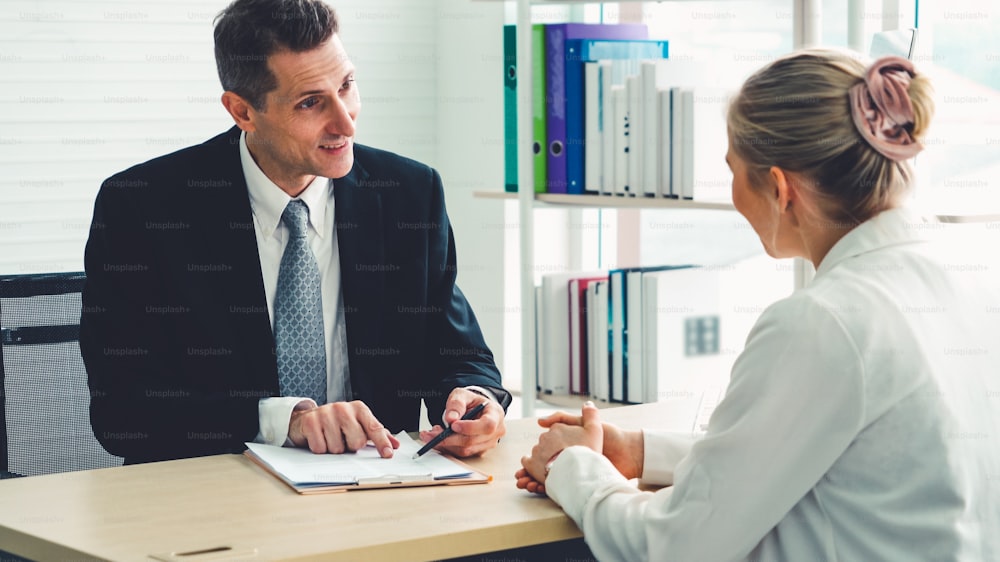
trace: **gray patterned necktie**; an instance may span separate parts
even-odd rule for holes
[[[293,200],[288,203],[281,219],[289,230],[289,238],[280,263],[274,308],[275,314],[275,337],[280,390],[282,396],[310,397],[322,406],[326,401],[327,378],[320,276],[318,265],[307,241],[308,209],[303,201]]]

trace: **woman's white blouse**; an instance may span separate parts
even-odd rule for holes
[[[983,268],[938,250],[923,234],[935,227],[908,208],[886,211],[849,232],[829,251],[809,286],[767,308],[749,335],[745,349],[734,365],[727,394],[712,416],[706,434],[696,441],[646,430],[644,481],[673,486],[645,493],[623,478],[605,458],[583,447],[571,447],[556,459],[546,482],[547,493],[579,524],[591,549],[600,560],[713,561],[991,561],[1000,560],[1000,286],[984,282]]]

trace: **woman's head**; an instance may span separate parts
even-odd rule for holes
[[[849,52],[813,49],[796,52],[770,63],[747,80],[729,106],[727,119],[731,155],[736,157],[746,172],[745,182],[754,190],[766,190],[773,185],[775,166],[794,184],[802,201],[815,219],[851,227],[894,205],[909,186],[913,174],[908,160],[922,148],[919,141],[925,133],[933,110],[929,80],[915,71],[909,61],[897,57],[880,59],[868,68]]]

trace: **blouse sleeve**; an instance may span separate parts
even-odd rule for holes
[[[546,491],[582,529],[588,544],[599,560],[635,561],[737,560],[746,556],[760,541],[824,475],[861,430],[864,406],[863,393],[864,369],[857,348],[831,310],[801,292],[767,308],[749,335],[745,350],[736,361],[727,393],[713,414],[707,431],[673,469],[673,487],[644,493],[622,477],[606,459],[584,447],[569,448],[556,459],[546,480]],[[655,472],[654,467],[644,467],[644,475]]]
[[[690,451],[696,439],[695,437],[674,432],[647,430],[643,430],[644,462],[641,478],[641,483],[664,486],[673,484],[676,466]]]

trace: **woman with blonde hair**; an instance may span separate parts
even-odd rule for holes
[[[777,59],[747,79],[728,109],[729,150],[726,159],[733,172],[733,203],[755,230],[769,256],[806,258],[817,267],[812,283],[763,311],[733,368],[727,394],[713,414],[706,433],[696,439],[652,430],[626,431],[600,421],[598,411],[589,403],[578,417],[561,412],[539,421],[548,428],[516,474],[518,487],[551,496],[583,530],[585,540],[599,560],[715,561],[924,560],[1000,561],[1000,415],[1000,300],[996,287],[947,264],[948,255],[926,238],[928,223],[904,201],[914,176],[910,161],[920,150],[933,110],[929,81],[906,59],[887,56],[866,67],[857,57],[837,51],[805,50]],[[631,480],[670,486],[654,492],[640,491]]]

